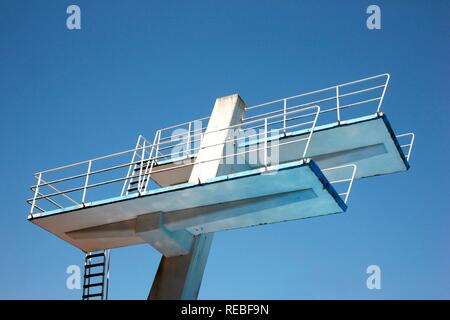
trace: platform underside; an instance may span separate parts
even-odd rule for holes
[[[380,116],[375,115],[347,121],[343,121],[339,126],[335,125],[320,128],[314,132],[306,156],[313,159],[319,166],[322,169],[350,164],[355,164],[357,167],[355,178],[362,178],[405,171],[409,169],[409,165],[403,153],[392,129],[385,115]],[[288,162],[301,157],[299,145],[304,142],[295,142],[279,146],[280,163]],[[305,134],[293,133],[279,140],[280,144],[290,141],[294,141]]]
[[[372,115],[341,122],[340,124],[334,123],[315,127],[306,156],[314,160],[321,169],[350,164],[356,164],[358,169],[355,178],[362,178],[405,171],[410,168],[386,115]],[[299,131],[289,131],[284,134],[271,135],[267,140],[269,156],[278,149],[278,158],[272,158],[272,163],[285,163],[298,160],[302,158],[306,142],[302,139],[307,137],[308,132],[304,130]],[[160,185],[164,186],[187,182],[193,167],[193,161],[190,157],[184,164],[188,164],[173,171],[165,171],[152,175],[152,179]],[[237,151],[241,153],[246,152],[248,169],[262,167],[262,156],[253,155],[258,151],[251,151],[261,147],[265,143],[264,139],[254,139],[240,144]],[[155,166],[155,169],[164,169],[175,165],[167,162],[162,165]],[[229,172],[236,171],[233,167],[229,166]],[[179,159],[174,163],[181,163]],[[249,159],[258,159],[253,162]]]
[[[297,161],[272,167],[268,171],[257,169],[214,178],[202,184],[189,183],[149,191],[141,196],[131,195],[90,203],[84,208],[77,206],[34,215],[29,220],[86,252],[102,249],[120,247],[140,243],[149,242],[164,254],[170,255],[172,244],[194,234],[198,234],[284,221],[344,212],[347,207],[313,161]],[[164,239],[156,243],[152,243],[153,238]]]

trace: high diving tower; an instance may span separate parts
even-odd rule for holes
[[[30,188],[35,195],[27,201],[31,206],[29,220],[85,252],[86,257],[83,299],[107,298],[110,249],[144,243],[148,243],[163,255],[149,294],[149,299],[197,299],[214,232],[345,212],[354,179],[407,171],[414,138],[414,133],[396,135],[386,115],[381,110],[390,75],[383,74],[249,107],[238,94],[217,98],[210,117],[195,120],[157,130],[152,143],[140,135],[133,149],[36,173],[37,183]]]

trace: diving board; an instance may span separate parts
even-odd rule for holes
[[[320,168],[326,168],[349,164],[356,164],[358,168],[355,179],[407,171],[409,168],[409,163],[386,115],[380,112],[375,114],[344,121],[332,123],[315,127],[311,139],[306,156],[316,161]],[[248,139],[238,144],[237,152],[250,154],[247,158],[252,158],[252,153],[258,153],[251,148],[261,147],[266,141],[269,154],[276,151],[279,155],[277,161],[282,164],[304,158],[302,154],[305,147],[305,137],[309,134],[309,130],[289,130],[284,133],[272,133],[266,138],[257,137],[252,139]],[[194,155],[189,157],[177,157],[172,161],[166,160],[162,163],[156,162],[152,179],[162,186],[172,185],[188,181],[195,159]],[[252,163],[247,163],[250,169],[264,166],[262,159],[255,156],[259,161]],[[177,163],[184,163],[182,167],[177,167]]]
[[[252,226],[344,212],[347,207],[328,180],[313,161],[298,161],[264,169],[257,169],[213,178],[202,184],[196,183],[187,183],[148,191],[140,196],[135,194],[89,203],[84,207],[71,207],[39,214],[29,217],[30,221],[86,252],[107,248],[121,247],[145,242],[137,230],[139,217],[153,215],[156,220],[162,219],[166,229],[170,232],[181,230],[187,230],[193,234],[198,234]],[[156,248],[164,254],[165,248]]]
[[[363,117],[316,127],[314,130],[308,150],[306,154],[308,158],[314,159],[322,169],[349,164],[355,164],[358,168],[355,178],[363,178],[405,171],[409,169],[409,164],[390,124],[385,114],[380,113]],[[279,156],[278,162],[283,163],[293,161],[302,157],[303,140],[298,138],[309,134],[303,130],[295,132],[288,132],[283,135],[276,135],[268,138],[268,150],[277,149]],[[253,144],[264,144],[264,139],[255,139],[240,146],[241,151],[247,149]],[[253,167],[262,166],[261,162],[250,166]]]

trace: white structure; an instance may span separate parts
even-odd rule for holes
[[[147,242],[163,255],[149,295],[149,299],[195,299],[198,294],[214,232],[296,219],[344,212],[347,208],[346,204],[354,179],[408,170],[414,135],[410,133],[396,136],[381,108],[389,79],[389,74],[385,74],[253,106],[247,106],[238,94],[217,99],[211,116],[158,130],[152,143],[140,136],[134,149],[36,173],[37,184],[31,187],[35,196],[28,200],[31,205],[30,221],[88,253]],[[106,297],[109,260],[109,250],[103,254],[108,263],[96,264],[90,260],[104,253],[87,254],[85,288],[102,288],[101,293],[85,292],[84,298]],[[89,282],[96,275],[103,280],[97,282]],[[101,267],[101,272],[91,273],[94,267]],[[400,145],[399,140],[408,140]]]

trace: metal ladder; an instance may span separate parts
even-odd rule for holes
[[[87,253],[85,257],[83,291],[82,300],[89,300],[94,299],[103,300],[107,300],[108,296],[109,275],[110,261],[110,249]],[[135,164],[130,166],[127,176],[122,189],[121,195],[125,195],[137,191],[139,192],[146,189],[150,179],[150,173],[155,160],[151,158],[154,151],[153,145],[147,159],[146,144],[150,144],[144,137],[140,135],[137,142],[135,149],[142,148],[139,150],[135,150],[131,162]]]
[[[139,175],[135,177],[131,177],[129,180],[127,192],[126,194],[129,194],[137,191],[140,190],[140,191],[145,190],[145,186],[149,178],[149,174],[145,174],[148,164],[148,160],[144,160],[142,164],[142,172],[141,169],[141,164],[139,163],[134,165],[131,175],[131,176],[135,175]],[[139,176],[141,176],[140,182],[139,180]],[[140,188],[139,187],[139,183],[141,183]]]
[[[82,300],[90,300],[94,299],[101,300],[107,300],[108,296],[109,275],[110,261],[110,249],[100,251],[87,253],[85,257],[83,291]]]
[[[94,299],[103,300],[107,300],[108,296],[110,257],[110,249],[87,253],[85,256],[83,290],[82,300],[89,300]],[[130,166],[127,176],[122,189],[121,195],[125,195],[137,191],[145,190],[148,184],[150,177],[150,173],[154,161],[150,158],[153,153],[153,145],[151,149],[150,156],[146,159],[146,152],[145,147],[147,142],[143,136],[139,136],[135,149],[142,148],[141,150],[135,150],[132,158],[131,163],[137,162]]]
[[[140,135],[137,142],[135,149],[140,149],[134,151],[133,156],[131,161],[132,165],[130,167],[123,187],[121,195],[127,195],[131,193],[145,191],[149,182],[150,178],[150,173],[152,170],[155,160],[153,154],[155,150],[154,146],[155,142],[152,146],[142,135]],[[147,146],[151,146],[150,152],[146,151]],[[156,135],[155,140],[156,142]]]

